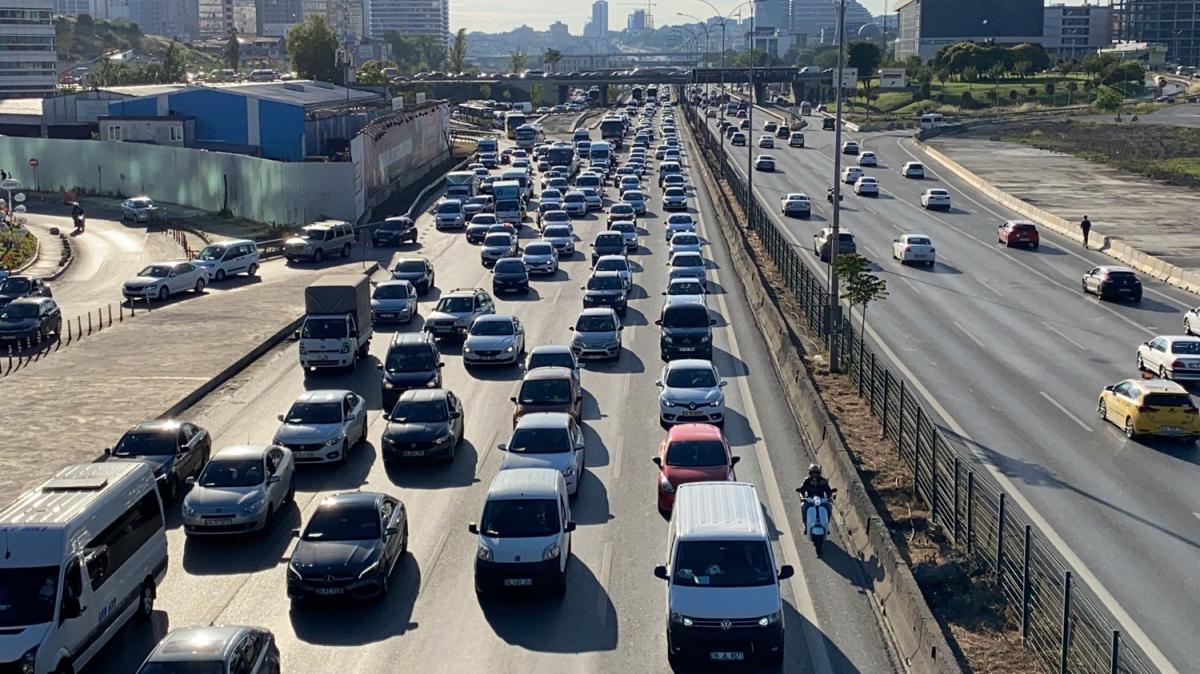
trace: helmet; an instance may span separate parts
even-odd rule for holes
[[[808,471],[809,475],[813,477],[817,477],[821,475],[822,471],[820,465],[814,463],[810,465]]]

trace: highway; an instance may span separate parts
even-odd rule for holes
[[[859,249],[888,283],[889,297],[868,310],[868,335],[878,354],[917,388],[938,415],[943,429],[1000,482],[1061,549],[1101,600],[1164,671],[1194,671],[1194,626],[1200,618],[1200,583],[1195,582],[1200,544],[1200,496],[1195,489],[1200,453],[1192,444],[1132,441],[1096,416],[1097,397],[1103,386],[1136,376],[1136,346],[1157,334],[1182,334],[1182,312],[1198,303],[1194,296],[1144,277],[1145,295],[1140,305],[1101,302],[1080,292],[1080,276],[1090,268],[1113,260],[1042,229],[1040,250],[1006,249],[997,243],[996,227],[1003,220],[1017,217],[927,162],[925,180],[904,179],[898,172],[905,161],[922,159],[903,141],[908,133],[845,134],[879,156],[879,168],[865,168],[882,186],[879,198],[860,197],[846,184],[840,224],[854,233]],[[756,109],[749,155],[769,154],[777,158],[777,172],[754,172],[754,189],[813,268],[812,236],[832,217],[826,193],[833,172],[834,132],[820,130],[820,117],[809,117],[805,149],[756,147],[766,116]],[[938,264],[932,269],[903,266],[891,258],[891,241],[901,233],[926,233],[936,245]],[[782,217],[779,197],[794,190],[809,194],[815,209],[810,220]],[[945,214],[921,209],[920,194],[930,186],[950,189],[954,208]],[[748,149],[726,144],[745,173]],[[857,158],[843,155],[843,167]]]
[[[476,540],[465,528],[478,517],[486,489],[498,470],[502,455],[494,448],[512,426],[509,401],[522,372],[516,369],[465,372],[457,345],[443,344],[445,386],[465,401],[466,437],[452,466],[384,468],[376,448],[383,428],[376,363],[386,352],[388,333],[380,332],[372,342],[370,359],[351,374],[304,376],[298,366],[296,345],[287,342],[183,415],[212,431],[214,449],[237,443],[269,441],[278,425],[275,419],[306,388],[351,388],[368,400],[370,430],[345,467],[301,469],[296,501],[263,537],[226,541],[185,541],[176,504],[168,507],[170,565],[150,627],[131,624],[98,657],[86,672],[130,672],[166,630],[196,624],[259,624],[277,634],[285,672],[395,672],[399,667],[424,672],[667,671],[663,585],[651,571],[665,559],[667,523],[655,508],[656,470],[650,459],[664,433],[657,422],[658,334],[653,325],[667,280],[665,246],[653,174],[647,174],[653,199],[634,261],[635,285],[623,333],[624,350],[618,362],[588,365],[583,377],[586,468],[572,510],[578,524],[564,599],[505,597],[480,603],[471,587]],[[726,436],[739,457],[737,478],[756,484],[777,534],[776,553],[781,563],[794,564],[798,575],[784,583],[787,656],[784,671],[821,674],[900,672],[882,633],[858,566],[834,539],[820,560],[800,533],[799,501],[793,493],[811,459],[790,414],[716,227],[711,203],[701,187],[692,203],[709,243],[711,307],[717,319],[714,362],[728,381]],[[410,549],[393,574],[390,594],[378,604],[291,607],[285,593],[285,562],[293,544],[290,530],[305,521],[325,494],[356,489],[385,491],[404,500],[411,518]],[[584,246],[605,226],[602,213],[576,220],[580,251],[551,279],[534,281],[529,297],[498,299],[498,311],[515,313],[525,324],[528,345],[567,343],[589,269]],[[428,215],[420,216],[420,246],[395,253],[430,257],[436,269],[438,289],[420,303],[425,314],[441,292],[458,287],[490,287],[489,273],[478,264],[478,252],[460,233],[436,232]],[[527,223],[522,238],[531,239],[536,231]],[[420,329],[420,316],[403,331]]]

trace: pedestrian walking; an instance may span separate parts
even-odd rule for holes
[[[1091,222],[1085,214],[1079,226],[1082,234],[1083,241],[1083,245],[1086,249],[1088,246],[1089,237],[1091,226]]]

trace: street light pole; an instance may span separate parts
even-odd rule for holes
[[[748,75],[749,85],[749,103],[747,107],[747,113],[748,131],[746,139],[747,153],[747,196],[746,201],[748,210],[753,202],[753,178],[754,172],[753,159],[754,137],[753,112],[755,104],[754,75],[755,39],[754,16],[755,2],[750,2],[749,63]],[[748,220],[750,212],[746,212]]]
[[[844,26],[845,0],[838,0],[837,29],[836,39],[837,49],[837,68],[835,72],[835,119],[834,170],[832,190],[832,210],[831,237],[828,244],[829,248],[828,284],[829,294],[826,327],[829,344],[829,364],[830,372],[838,372],[840,363],[840,351],[838,338],[841,330],[841,307],[839,295],[839,287],[836,269],[840,236],[842,115],[844,54]]]

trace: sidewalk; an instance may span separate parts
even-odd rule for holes
[[[64,255],[60,237],[50,234],[50,225],[29,222],[25,227],[38,239],[39,245],[38,259],[24,273],[29,275],[48,279],[59,271]]]

